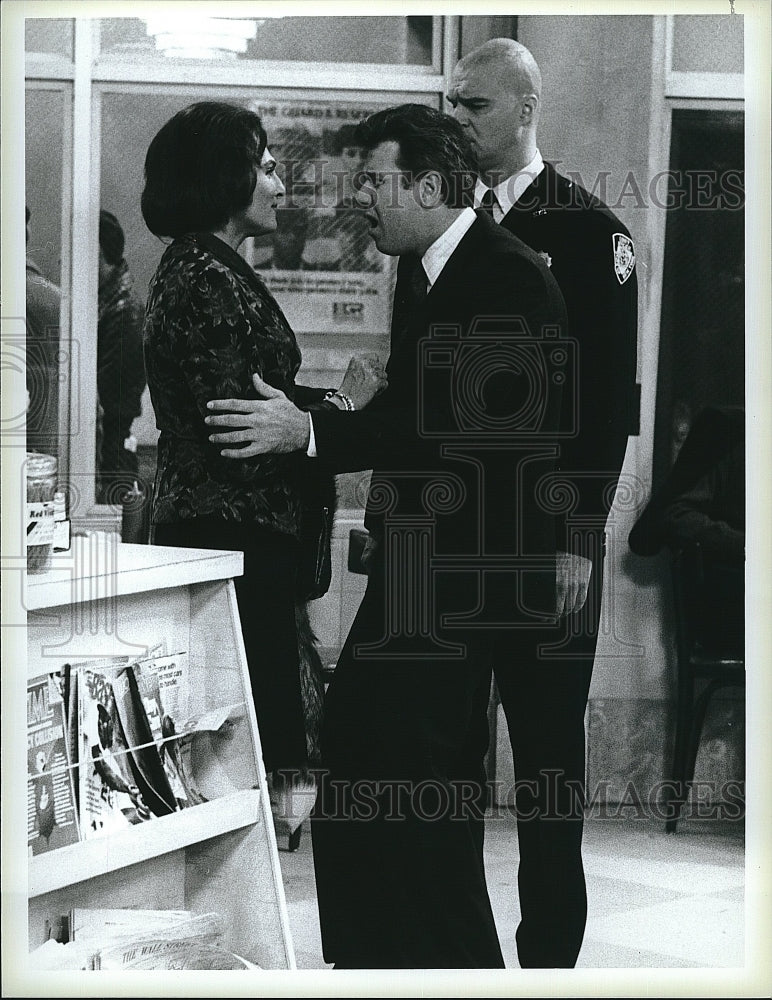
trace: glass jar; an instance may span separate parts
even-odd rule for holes
[[[26,470],[26,488],[27,510],[26,527],[27,571],[32,574],[46,572],[49,567],[53,543],[55,512],[54,498],[57,484],[57,459],[51,455],[36,453],[27,453]]]

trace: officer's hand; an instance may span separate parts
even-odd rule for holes
[[[586,601],[592,568],[592,561],[585,557],[565,552],[558,551],[556,561],[556,577],[557,611],[558,617],[578,612],[582,609]]]
[[[369,535],[366,540],[363,547],[360,558],[361,565],[369,576],[372,561],[379,544],[377,539],[373,535]]]

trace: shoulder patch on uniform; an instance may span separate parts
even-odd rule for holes
[[[614,264],[615,273],[620,285],[625,283],[633,272],[636,261],[633,242],[629,237],[621,233],[614,233],[612,237]]]

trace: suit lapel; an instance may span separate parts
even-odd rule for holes
[[[479,246],[484,242],[486,230],[490,225],[495,225],[482,210],[475,210],[476,220],[466,232],[441,271],[436,281],[430,290],[426,299],[426,306],[431,307],[433,302],[446,297],[450,291],[454,291],[467,280],[471,268],[476,259]]]
[[[465,234],[453,252],[426,296],[419,305],[411,292],[409,269],[417,265],[414,256],[400,258],[397,284],[395,288],[391,344],[392,354],[410,343],[414,343],[426,333],[428,320],[455,295],[462,294],[471,274],[475,273],[480,248],[497,226],[482,210],[476,210],[476,220]]]

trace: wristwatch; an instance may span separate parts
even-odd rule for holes
[[[335,390],[326,392],[324,399],[332,401],[333,397],[338,397],[343,403],[346,411],[352,412],[355,410],[355,406],[351,398],[347,395],[339,390]]]

